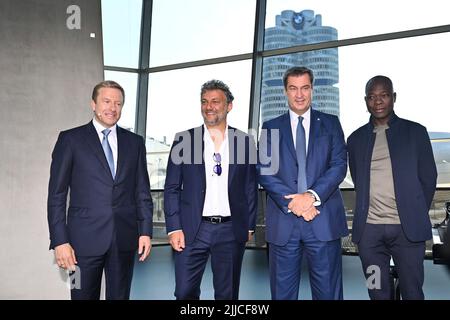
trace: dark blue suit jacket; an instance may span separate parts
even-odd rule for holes
[[[204,130],[203,125],[177,134],[170,153],[164,190],[164,208],[167,232],[181,229],[184,233],[186,244],[193,243],[200,226],[205,198],[206,185],[205,168],[203,153],[204,148],[203,135]],[[239,242],[244,242],[248,240],[248,230],[255,230],[257,209],[256,160],[256,152],[254,143],[250,136],[230,126],[228,133],[230,162],[229,166],[228,187],[229,202],[235,239]],[[183,161],[179,161],[178,157],[183,157]]]
[[[321,199],[321,205],[317,209],[321,212],[311,222],[315,237],[322,241],[329,241],[337,239],[348,234],[345,212],[341,195],[339,189],[339,185],[345,177],[347,169],[347,156],[343,132],[337,117],[317,111],[311,109],[311,118],[306,168],[307,180],[307,188],[315,191]],[[259,152],[260,157],[258,164],[259,182],[268,193],[266,216],[266,240],[277,245],[285,245],[290,238],[296,216],[292,213],[288,213],[288,204],[290,200],[283,199],[285,195],[297,193],[297,162],[295,148],[292,135],[289,112],[264,123],[262,129],[268,129],[267,140],[263,133],[260,139]],[[268,175],[264,173],[264,169],[277,162],[280,168],[276,173]],[[278,154],[271,154],[272,143],[277,143],[279,148]],[[265,164],[260,155],[267,155],[272,158],[269,164]],[[274,134],[271,129],[279,129],[279,141],[275,141]]]
[[[411,241],[425,241],[432,237],[429,211],[435,191],[436,186],[437,172],[430,141],[426,128],[417,123],[400,118],[393,114],[388,123],[389,127],[386,131],[388,145],[392,166],[396,202],[402,228],[407,238]],[[367,219],[369,204],[371,158],[376,135],[373,131],[374,127],[371,120],[366,125],[362,126],[350,135],[348,140],[349,165],[356,192],[356,202],[354,213],[352,232],[352,239],[356,244],[360,241]]]
[[[69,242],[74,249],[76,255],[89,256],[103,255],[109,248],[115,230],[119,250],[136,250],[138,243],[138,235],[152,235],[152,202],[146,164],[146,153],[143,138],[117,126],[118,154],[116,177],[113,179],[97,133],[93,124],[90,122],[86,125],[68,130],[60,133],[53,152],[48,195],[48,220],[50,235],[50,248]],[[69,189],[70,193],[69,207],[66,218],[66,203]]]

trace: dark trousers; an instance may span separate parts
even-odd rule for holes
[[[412,242],[407,239],[404,234],[400,224],[366,224],[360,241],[358,244],[358,249],[364,273],[367,280],[368,290],[370,298],[374,300],[387,300],[392,298],[392,285],[389,272],[390,268],[390,259],[393,259],[399,279],[400,293],[403,300],[423,300],[424,296],[422,288],[424,280],[424,268],[423,264],[425,252],[425,242]],[[378,269],[380,277],[377,276]]]
[[[200,286],[204,271],[209,257],[211,257],[211,265],[213,278],[214,296],[216,300],[234,300],[238,299],[241,268],[245,246],[245,242],[236,242],[233,233],[231,221],[223,223],[215,224],[203,221],[196,238],[193,243],[187,245],[182,252],[175,252],[175,272],[176,280],[175,297],[179,300],[198,300],[200,297]]]
[[[99,300],[100,296],[101,282],[103,269],[105,273],[105,283],[106,287],[105,294],[107,300],[128,300],[130,295],[131,283],[133,272],[135,251],[119,251],[115,240],[113,240],[110,248],[104,255],[96,256],[76,256],[77,262],[77,271],[80,275],[71,274],[71,278],[75,278],[79,276],[80,283],[79,288],[75,287],[71,289],[71,296],[72,300]]]
[[[306,256],[309,272],[312,296],[314,300],[343,300],[341,243],[340,239],[329,241],[321,241],[316,238],[313,232],[310,222],[306,222],[303,218],[298,218],[293,229],[291,237],[286,245],[282,246],[277,246],[273,244],[269,244],[269,262],[271,295],[273,300],[298,300],[301,271],[302,256]]]

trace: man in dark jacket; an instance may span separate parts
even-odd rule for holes
[[[352,133],[348,139],[349,166],[355,188],[356,196],[352,233],[353,242],[357,243],[364,273],[368,279],[369,295],[371,299],[390,299],[392,294],[389,280],[390,258],[394,261],[400,281],[400,290],[402,299],[425,299],[423,294],[425,241],[432,237],[429,210],[435,192],[437,172],[430,141],[426,128],[417,123],[400,118],[394,113],[393,109],[396,97],[391,80],[385,76],[375,76],[367,82],[365,100],[367,108],[371,115],[369,122]]]

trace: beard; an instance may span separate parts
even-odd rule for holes
[[[204,113],[202,111],[202,117],[203,115],[204,122],[206,125],[213,126],[217,125],[222,122],[226,119],[226,115],[216,114],[212,116],[208,116]]]

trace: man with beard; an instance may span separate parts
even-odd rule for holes
[[[238,299],[241,267],[246,242],[250,239],[255,228],[257,207],[256,154],[254,143],[250,136],[227,125],[227,114],[232,110],[234,98],[228,86],[219,80],[211,80],[201,86],[201,111],[204,121],[204,125],[177,134],[170,153],[164,191],[164,204],[166,225],[170,243],[175,252],[175,272],[176,280],[175,297],[180,300],[196,300],[200,298],[200,286],[205,267],[210,256],[213,277],[214,297],[218,300]]]

